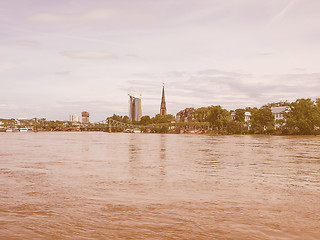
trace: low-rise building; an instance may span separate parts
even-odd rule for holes
[[[246,122],[250,121],[251,117],[251,113],[247,111],[245,112],[244,121]],[[236,118],[236,113],[237,112],[233,111],[231,113],[231,120],[235,120]]]
[[[237,112],[233,111],[231,113],[231,120],[235,120],[236,118],[236,113]]]
[[[0,129],[1,133],[3,131],[5,131],[4,124],[0,119]]]
[[[193,108],[187,108],[181,111],[176,114],[176,121],[179,122],[193,122],[194,120],[194,113],[195,109]]]
[[[288,112],[289,112],[289,107],[287,106],[280,106],[278,107],[271,107],[271,110],[275,120],[275,127],[276,129],[284,125],[285,124],[284,120],[285,122],[284,114]],[[283,123],[280,122],[283,121]]]
[[[247,122],[251,120],[251,113],[247,111],[245,113],[245,120],[244,118],[245,122]]]

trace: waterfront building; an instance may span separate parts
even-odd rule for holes
[[[275,120],[275,127],[276,129],[284,125],[285,124],[285,120],[284,115],[285,113],[289,112],[289,107],[287,106],[281,106],[277,107],[271,107],[271,110]]]
[[[167,114],[166,105],[165,99],[164,84],[163,86],[162,93],[162,97],[160,109],[160,114],[161,116],[165,116]]]
[[[244,118],[245,122],[246,122],[250,121],[251,117],[251,113],[247,111],[245,113],[245,120]]]
[[[72,122],[79,122],[79,116],[76,114],[72,114],[70,115],[69,116],[69,121]]]
[[[176,114],[176,121],[179,122],[193,122],[194,120],[194,113],[195,109],[193,108],[187,108],[183,110],[182,110]]]
[[[82,123],[85,124],[89,124],[89,113],[85,111],[83,112],[82,113]]]
[[[247,111],[245,112],[244,121],[246,122],[250,121],[251,117],[251,113]],[[232,111],[231,114],[231,120],[235,120],[236,118],[236,111]]]
[[[1,132],[5,131],[4,124],[0,119],[0,132]]]
[[[129,95],[129,119],[132,121],[140,121],[141,119],[142,114],[141,105],[141,95],[140,98]]]
[[[236,115],[236,113],[237,112],[233,111],[231,113],[231,120],[235,120],[236,118],[235,119]]]

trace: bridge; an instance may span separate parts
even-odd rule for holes
[[[159,132],[174,131],[178,133],[185,132],[202,132],[206,131],[210,129],[210,123],[206,122],[189,122],[157,123],[144,126],[145,125],[137,125],[135,124],[122,122],[111,118],[106,119],[92,124],[87,126],[84,126],[80,129],[83,130],[96,131],[94,130],[102,131],[106,131],[110,132],[114,130],[114,128],[122,128],[128,132],[133,132],[136,130],[142,130],[148,132],[154,132],[152,131]]]
[[[131,123],[127,123],[115,120],[111,118],[110,118],[105,119],[105,120],[94,123],[94,124],[93,128],[97,128],[101,130],[102,129],[108,129],[109,132],[111,132],[111,129],[114,128],[122,128],[130,130],[139,129],[141,128],[141,125],[136,125]],[[88,127],[91,128],[93,127]]]
[[[3,119],[0,122],[0,131],[17,131],[21,130],[26,131],[67,131],[104,131],[106,132],[117,131],[136,132],[134,131],[153,132],[162,132],[164,133],[169,131],[178,133],[181,132],[198,132],[205,131],[210,129],[210,124],[207,122],[179,122],[157,123],[144,126],[126,122],[115,120],[111,118],[105,118],[107,119],[97,122],[93,123],[85,124],[79,122],[75,123],[68,121],[48,121],[41,119],[34,119],[19,121],[12,119],[7,120]]]

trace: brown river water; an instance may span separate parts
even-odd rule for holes
[[[64,132],[29,133],[0,133],[0,239],[230,239],[234,240],[243,239],[297,240],[320,239],[320,137],[244,136],[167,135],[155,134],[135,134],[91,132],[72,133]]]

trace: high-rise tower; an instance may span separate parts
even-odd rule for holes
[[[84,111],[83,113],[82,111],[82,123],[85,124],[89,124],[89,112]]]
[[[160,111],[160,115],[165,116],[167,113],[166,106],[165,97],[164,86],[163,84],[162,97]]]
[[[129,119],[132,121],[140,121],[141,119],[142,112],[141,109],[141,95],[140,98],[139,98],[129,95]]]

